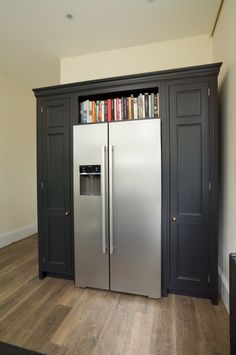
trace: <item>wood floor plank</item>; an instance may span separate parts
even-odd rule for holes
[[[0,320],[1,320],[5,317],[11,312],[15,311],[16,308],[28,297],[33,293],[38,291],[37,290],[41,284],[37,276],[33,276],[30,280],[25,283],[22,284],[16,291],[12,293],[8,293],[8,295],[3,299],[2,300],[0,304]]]
[[[19,266],[15,272],[8,275],[7,274],[0,277],[0,302],[17,290],[25,283],[29,282],[35,275],[37,270],[35,263],[36,263],[36,260],[33,256],[33,258],[27,261],[23,266]]]
[[[167,297],[163,298],[155,303],[153,322],[151,337],[151,342],[150,355],[167,355],[171,354],[176,355],[176,333],[175,310],[175,295],[170,295]]]
[[[63,286],[62,280],[54,279],[56,280],[48,280],[50,279],[44,281],[40,288],[31,295],[26,299],[12,312],[11,312],[4,318],[0,322],[0,338],[7,342],[13,338],[16,344],[20,344],[18,340],[20,340],[31,329],[31,325],[39,318],[42,316],[43,310],[50,298],[54,296]]]
[[[29,332],[27,336],[22,343],[23,347],[37,351],[38,349],[43,350],[45,343],[49,343],[52,336],[59,326],[63,321],[70,311],[72,309],[69,307],[60,305],[56,305],[53,307],[49,307],[46,311],[47,313],[45,317],[38,322],[37,321],[36,327],[34,324],[34,329]]]
[[[112,308],[108,309],[106,323],[105,321],[104,326],[100,334],[100,338],[92,354],[101,354],[107,351],[107,354],[123,354],[125,345],[129,336],[129,333],[132,319],[131,315],[133,314],[134,306],[135,306],[134,301],[135,297],[128,295],[115,293],[110,295],[113,300]]]
[[[220,304],[216,307],[211,305],[209,301],[205,300],[195,299],[195,301],[197,312],[197,321],[199,325],[200,333],[200,355],[211,354],[215,354],[220,355],[229,354],[229,329],[228,316],[224,307],[221,300]]]
[[[180,297],[175,297],[175,318],[176,340],[176,351],[177,355],[186,354],[190,353],[193,355],[200,355],[199,346],[199,326],[196,320],[196,314],[195,309],[193,300],[195,299],[183,296],[178,296]]]
[[[98,290],[76,288],[73,281],[48,278],[38,280],[37,255],[37,238],[33,236],[4,248],[0,250],[0,340],[50,355],[229,355],[229,317],[222,302],[217,306],[212,306],[210,300],[171,295],[160,300],[155,300],[144,297]]]
[[[71,307],[76,305],[81,295],[82,291],[77,287],[75,287],[74,283],[70,282],[70,283],[66,289],[65,292],[61,298],[58,302],[61,305],[67,306]]]

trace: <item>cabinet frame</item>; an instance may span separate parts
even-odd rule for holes
[[[150,88],[158,87],[160,98],[160,118],[162,122],[162,295],[166,297],[168,293],[169,277],[169,247],[170,209],[170,141],[169,133],[170,127],[168,107],[168,86],[170,82],[177,82],[184,79],[189,80],[207,80],[209,85],[209,125],[210,133],[209,142],[210,180],[211,184],[210,203],[210,290],[209,296],[213,304],[218,304],[218,181],[219,177],[218,168],[218,111],[217,78],[222,63],[216,63],[204,65],[196,66],[132,75],[67,84],[35,89],[33,90],[37,100],[37,168],[38,218],[39,244],[39,274],[40,278],[48,275],[43,268],[42,259],[43,255],[41,239],[42,229],[42,219],[41,214],[42,210],[41,189],[42,169],[41,158],[42,160],[41,147],[42,126],[41,119],[41,106],[45,100],[55,99],[65,97],[70,97],[71,102],[70,131],[70,164],[71,168],[70,175],[70,181],[71,211],[73,211],[73,175],[72,170],[73,149],[72,135],[73,125],[79,123],[79,98],[100,95],[125,91],[140,90],[140,92]],[[71,214],[71,224],[72,242],[73,240],[73,212]],[[61,277],[64,275],[55,274],[51,276]],[[74,278],[74,273],[72,273],[70,278]]]

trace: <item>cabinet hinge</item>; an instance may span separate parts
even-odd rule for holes
[[[211,280],[211,276],[209,274],[208,276],[208,284],[210,284]]]
[[[208,96],[212,95],[211,94],[211,90],[212,89],[208,88]]]
[[[211,183],[209,180],[209,186],[208,184],[209,190],[210,192],[211,190],[211,186],[212,188]]]
[[[44,187],[44,183],[42,181],[41,183],[41,189],[45,188]]]
[[[43,265],[45,262],[45,256],[43,256],[42,259]]]
[[[40,110],[40,112],[43,113],[43,107],[41,105]]]

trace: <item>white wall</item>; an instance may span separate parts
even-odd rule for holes
[[[223,65],[220,73],[219,80],[220,110],[220,137],[221,145],[220,150],[221,154],[220,183],[221,188],[220,195],[220,210],[219,229],[220,233],[219,248],[219,271],[221,275],[221,292],[225,303],[228,308],[229,252],[236,252],[236,206],[235,202],[236,194],[236,95],[236,48],[235,43],[236,29],[235,25],[236,11],[236,0],[225,0],[216,29],[213,39],[213,55],[214,61],[223,61]]]
[[[15,81],[4,74],[0,72],[0,247],[8,244],[11,242],[31,234],[35,232],[36,214],[36,161],[35,118],[35,102],[32,91],[23,87]]]
[[[75,57],[61,59],[60,66],[60,83],[66,83],[75,82],[103,78],[122,75],[140,73],[187,66],[205,64],[212,62],[212,40],[209,36],[205,35],[157,43],[102,52]]]

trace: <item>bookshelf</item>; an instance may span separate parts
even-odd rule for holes
[[[145,119],[150,118],[160,118],[160,102],[158,88],[147,91],[127,93],[126,92],[110,95],[103,95],[91,97],[80,97],[78,106],[79,117],[79,124],[120,121]]]

